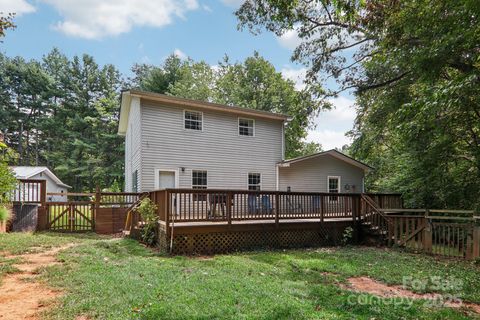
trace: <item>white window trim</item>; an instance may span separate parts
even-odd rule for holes
[[[162,168],[155,168],[154,171],[155,175],[155,179],[154,183],[156,191],[157,190],[161,187],[159,187],[159,172],[161,171],[170,172],[174,172],[175,176],[175,188],[178,188],[179,186],[179,173],[178,169]]]
[[[240,137],[255,137],[256,131],[256,123],[255,119],[242,117],[238,117],[237,120],[237,135]],[[241,135],[240,132],[240,119],[247,120],[249,120],[253,121],[253,135],[251,136],[245,135]]]
[[[327,176],[327,193],[330,193],[329,182],[330,178],[334,178],[338,179],[338,194],[341,193],[341,176],[329,176],[331,175]],[[337,195],[337,200],[331,200],[329,196],[329,201],[338,201],[338,197]]]
[[[204,130],[204,113],[201,111],[186,109],[184,109],[183,112],[183,124],[182,122],[183,129],[184,131],[193,132],[203,132]],[[185,126],[186,117],[185,116],[186,112],[190,112],[199,113],[201,114],[201,130],[199,130],[187,128]]]
[[[252,174],[259,174],[260,176],[260,184],[258,184],[260,187],[260,192],[262,189],[263,176],[261,172],[248,172],[247,175],[247,190],[249,190],[249,185],[250,187],[249,180],[249,175]]]
[[[204,169],[192,169],[190,172],[190,182],[192,190],[193,188],[193,172],[196,171],[205,171],[207,174],[207,182],[206,187],[208,190],[209,186],[208,180],[209,182],[208,174],[208,170]]]

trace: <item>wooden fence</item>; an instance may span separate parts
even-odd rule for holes
[[[140,194],[136,193],[110,192],[102,192],[98,189],[93,193],[46,193],[46,180],[27,180],[19,179],[15,190],[11,194],[10,198],[13,203],[18,205],[27,204],[34,204],[38,206],[37,230],[45,230],[71,232],[94,231],[100,233],[116,233],[122,231],[126,217],[126,213],[131,206],[139,199]],[[62,201],[53,201],[58,199]]]
[[[436,255],[474,259],[480,257],[480,217],[472,217],[474,211],[449,210],[407,209],[380,209],[386,215],[388,222],[388,239],[391,244],[405,247],[409,249],[419,250]],[[471,216],[458,216],[468,214]]]
[[[18,179],[15,189],[11,192],[9,197],[11,202],[28,203],[33,203],[40,204],[46,202],[46,180],[32,180]]]

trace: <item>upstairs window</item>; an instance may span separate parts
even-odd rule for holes
[[[254,127],[255,123],[253,119],[251,119],[239,118],[238,121],[239,131],[239,135],[244,136],[254,136]]]
[[[193,111],[189,111],[185,110],[184,113],[184,128],[186,129],[193,130],[197,130],[201,131],[202,129],[203,116],[202,112]]]
[[[248,190],[256,191],[260,191],[261,189],[261,174],[259,173],[249,173],[248,176]]]

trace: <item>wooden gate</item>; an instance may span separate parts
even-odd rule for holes
[[[388,215],[387,218],[392,222],[392,226],[388,229],[388,239],[396,245],[410,249],[419,250],[436,255],[455,257],[462,257],[468,259],[474,259],[480,257],[480,219],[476,217],[442,216],[432,216],[427,213],[464,213],[464,211],[446,210],[424,210],[426,215]],[[402,209],[396,209],[396,214],[402,211],[418,213],[422,210]]]
[[[94,231],[95,225],[94,226],[95,216],[95,202],[48,202],[46,206],[47,218],[47,229],[52,231],[75,232],[79,232]]]

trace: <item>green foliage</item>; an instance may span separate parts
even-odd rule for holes
[[[131,84],[138,86],[142,89],[192,99],[219,103],[290,115],[292,119],[286,128],[286,157],[290,158],[314,152],[320,149],[320,145],[304,143],[308,128],[312,125],[312,119],[321,106],[315,98],[309,92],[296,90],[293,82],[284,78],[281,73],[276,71],[273,65],[255,52],[253,56],[246,58],[244,62],[231,63],[227,56],[215,69],[203,61],[198,62],[188,59],[183,61],[174,56],[169,57],[163,65],[159,67],[136,65],[133,69],[135,76]]]
[[[118,96],[122,83],[119,72],[112,65],[98,66],[92,57],[87,55],[73,57],[69,59],[57,49],[53,49],[49,54],[43,57],[42,61],[27,61],[20,57],[9,58],[0,54],[0,128],[5,134],[5,141],[18,153],[18,159],[10,159],[8,163],[18,165],[44,165],[50,168],[66,183],[73,186],[75,191],[94,191],[96,185],[109,186],[115,181],[123,182],[123,138],[117,135],[118,117],[119,117]]]
[[[157,242],[158,218],[157,211],[157,207],[148,197],[142,200],[140,205],[137,210],[138,214],[143,218],[144,223],[143,227],[141,231],[141,238],[143,242],[150,246],[154,246]]]
[[[10,29],[14,29],[17,27],[16,26],[13,21],[13,19],[15,15],[14,13],[9,13],[6,15],[5,16],[3,12],[0,12],[0,38],[6,37],[5,36],[6,30]]]
[[[0,205],[0,222],[5,222],[9,220],[11,215],[10,209],[7,207],[3,205]]]
[[[369,191],[391,191],[404,193],[406,206],[423,207],[471,209],[480,205],[480,52],[477,47],[480,42],[480,7],[477,1],[442,0],[438,1],[417,0],[395,1],[300,1],[246,0],[237,13],[241,26],[257,32],[264,28],[279,35],[295,30],[301,41],[292,56],[293,60],[304,64],[308,68],[307,77],[308,89],[316,91],[318,85],[332,79],[338,82],[333,94],[352,89],[356,92],[358,113],[355,127],[351,134],[355,142],[350,149],[351,155],[372,165],[377,170],[366,179]]]
[[[346,227],[342,235],[342,239],[341,241],[343,245],[347,245],[347,244],[351,243],[353,237],[353,233],[354,231],[352,227]]]
[[[4,208],[1,204],[10,202],[9,196],[10,192],[14,190],[16,185],[16,179],[13,172],[9,168],[7,161],[13,154],[6,144],[0,142],[0,205],[0,209]],[[1,215],[0,218],[1,221]]]

